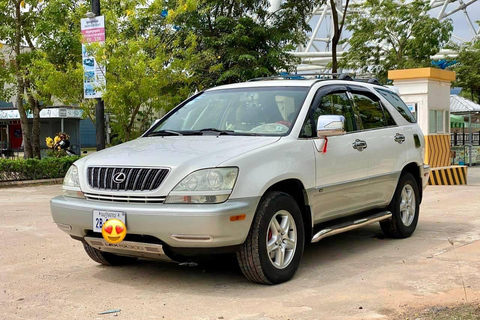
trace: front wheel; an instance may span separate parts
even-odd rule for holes
[[[280,192],[270,192],[263,198],[258,207],[248,236],[240,251],[237,254],[237,259],[240,267],[246,278],[254,282],[264,284],[278,284],[289,280],[293,277],[297,270],[303,253],[305,238],[302,215],[298,206],[294,199],[288,194]]]
[[[418,223],[419,213],[419,194],[418,185],[413,175],[407,172],[400,177],[393,199],[388,209],[392,212],[392,218],[381,222],[380,223],[382,230],[386,236],[394,238],[406,238],[411,236],[414,232]]]

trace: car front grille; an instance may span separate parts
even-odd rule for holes
[[[160,204],[164,203],[166,197],[148,197],[136,196],[114,195],[96,194],[88,193],[83,194],[87,200],[105,201],[109,202],[132,203],[155,203]]]
[[[168,169],[154,168],[135,168],[101,167],[88,167],[87,172],[87,178],[89,186],[94,189],[118,191],[149,191],[157,189],[162,183],[170,171]]]

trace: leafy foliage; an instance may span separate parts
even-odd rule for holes
[[[247,80],[253,78],[275,74],[282,70],[292,71],[298,60],[286,53],[305,41],[305,31],[311,29],[305,19],[314,6],[325,0],[309,0],[287,1],[275,12],[268,12],[268,0],[255,1],[251,0],[112,0],[101,2],[102,12],[105,16],[107,35],[104,46],[92,44],[87,47],[95,56],[97,61],[106,65],[106,87],[102,88],[106,111],[112,115],[112,126],[118,140],[125,141],[136,137],[150,125],[154,112],[169,110],[193,92],[217,85]],[[0,40],[12,46],[19,45],[29,47],[16,57],[18,63],[15,68],[0,70],[0,85],[20,79],[15,90],[27,103],[26,108],[40,110],[42,106],[58,102],[82,107],[88,116],[93,120],[95,99],[83,99],[83,65],[81,59],[81,43],[80,20],[90,8],[88,2],[72,0],[0,0]],[[39,141],[39,128],[33,130],[34,140]],[[14,11],[22,2],[20,17]],[[22,23],[19,33],[15,29],[18,21]],[[2,91],[5,96],[14,92]]]
[[[194,38],[196,45],[192,47],[192,52],[190,56],[189,71],[192,81],[199,90],[217,85],[245,81],[249,79],[276,74],[280,70],[292,71],[298,60],[286,53],[295,49],[296,45],[305,42],[305,31],[311,29],[304,19],[307,15],[320,1],[303,0],[287,1],[275,12],[267,12],[269,4],[267,0],[254,1],[250,0],[224,1],[220,0],[199,0],[195,1],[179,1],[175,9],[195,7],[195,10],[187,10],[180,12],[172,11],[174,15],[174,23],[180,27],[179,32],[184,47]]]
[[[347,18],[347,29],[353,33],[348,40],[350,47],[344,58],[344,66],[361,72],[376,74],[381,80],[386,80],[387,71],[393,69],[424,67],[431,65],[431,56],[436,54],[449,40],[453,27],[449,20],[439,21],[426,13],[430,8],[428,2],[420,0],[409,2],[402,0],[398,1],[390,0],[368,0],[360,5],[366,11],[354,11],[356,6],[352,6],[352,12]]]
[[[184,50],[178,46],[175,33],[171,28],[169,20],[161,14],[167,2],[159,0],[147,4],[144,0],[114,0],[106,3],[101,13],[105,15],[107,34],[106,42],[103,46],[93,45],[88,46],[89,50],[93,51],[98,62],[106,65],[106,86],[103,90],[103,97],[107,111],[113,115],[113,130],[122,142],[136,137],[150,125],[153,112],[163,109],[168,110],[187,96],[189,92],[187,75],[184,69],[186,64]]]
[[[459,49],[458,57],[454,58],[459,62],[452,68],[456,73],[457,81],[453,84],[456,86],[463,87],[464,91],[468,91],[468,95],[467,97],[480,103],[480,41],[473,43],[468,43]]]
[[[0,181],[23,180],[48,179],[49,178],[60,178],[64,177],[69,168],[74,162],[81,157],[62,157],[60,158],[45,158],[40,160],[36,158],[23,160],[0,159]]]
[[[40,157],[40,120],[39,115],[41,108],[45,105],[52,104],[55,99],[62,100],[65,94],[71,91],[70,86],[75,87],[76,82],[71,80],[75,64],[79,63],[80,41],[80,18],[86,11],[85,3],[72,0],[52,0],[48,1],[38,0],[0,0],[0,20],[2,24],[0,28],[0,40],[15,49],[9,55],[10,60],[15,62],[0,68],[0,85],[15,84],[2,98],[7,98],[17,94],[16,105],[20,112],[26,157]],[[31,132],[25,114],[26,109],[33,113],[33,127]]]

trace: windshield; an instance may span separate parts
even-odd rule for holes
[[[155,135],[155,133],[167,133],[190,134],[194,133],[203,134],[209,131],[216,133],[242,135],[284,135],[289,132],[298,114],[309,89],[308,87],[259,87],[255,88],[248,88],[217,90],[205,92],[187,103],[179,109],[159,122],[147,135]]]

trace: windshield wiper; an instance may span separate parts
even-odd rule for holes
[[[205,129],[196,130],[199,132],[215,132],[221,134],[231,134],[236,133],[232,130],[222,130],[215,128],[203,128]]]
[[[148,136],[165,136],[170,135],[183,136],[183,134],[179,132],[171,130],[161,130],[153,132],[152,132],[147,135]]]

